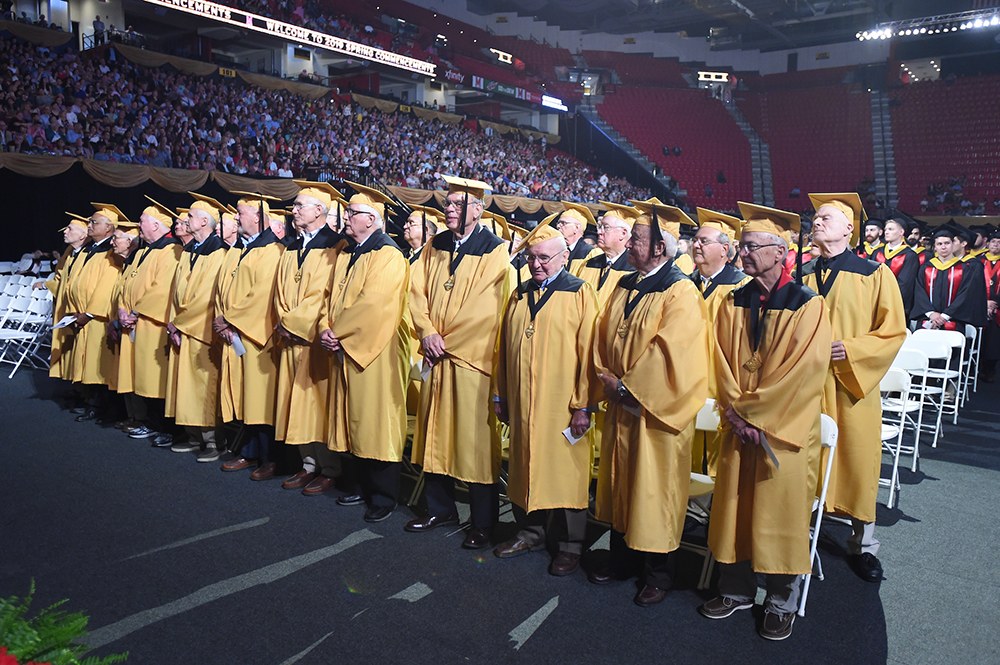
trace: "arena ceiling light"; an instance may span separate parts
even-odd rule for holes
[[[861,41],[882,40],[893,38],[904,38],[916,36],[934,36],[966,30],[977,30],[996,27],[1000,27],[1000,8],[989,8],[956,13],[937,15],[920,18],[881,23],[871,30],[856,33],[856,38]]]

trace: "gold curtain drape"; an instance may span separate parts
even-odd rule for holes
[[[260,193],[286,200],[293,199],[298,193],[300,188],[289,178],[274,180],[262,180],[216,171],[212,171],[211,176],[212,180],[228,191],[247,191]]]
[[[494,204],[507,215],[518,211],[523,213],[534,214],[541,210],[547,215],[561,211],[565,208],[560,201],[544,201],[536,199],[502,195],[487,195],[485,201],[487,209]],[[395,186],[389,186],[388,189],[399,199],[408,205],[426,205],[433,198],[438,207],[442,205],[446,195],[445,191],[434,191]],[[599,215],[600,207],[591,205],[590,209]]]
[[[353,101],[365,108],[370,108],[374,107],[385,113],[395,113],[399,107],[398,103],[358,94],[353,92],[351,95]]]
[[[167,64],[186,74],[202,76],[207,76],[216,72],[218,68],[216,65],[196,60],[178,57],[146,50],[122,44],[114,43],[114,48],[125,57],[132,62],[143,66],[155,68]]]
[[[297,94],[308,99],[320,99],[330,94],[332,89],[326,87],[290,80],[282,79],[266,75],[237,71],[237,75],[246,83],[270,90],[283,90]]]
[[[10,21],[0,20],[0,29],[9,32],[20,39],[36,45],[50,47],[61,46],[73,39],[74,35],[70,32],[61,31]]]
[[[457,124],[463,120],[464,116],[456,114],[442,112],[421,107],[413,106],[412,109],[414,113],[418,118],[431,120],[436,119],[443,123],[452,125]]]
[[[491,121],[483,120],[479,120],[479,126],[492,128],[496,132],[503,135],[513,132],[519,132],[523,137],[539,140],[543,137],[546,139],[548,145],[556,145],[561,140],[561,136],[542,132],[524,129],[519,129]]]
[[[66,171],[79,160],[74,157],[67,157],[43,155],[33,155],[13,153],[0,153],[0,168],[6,168],[20,175],[36,178],[43,178],[58,175]]]

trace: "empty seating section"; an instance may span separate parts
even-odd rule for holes
[[[768,137],[776,207],[799,211],[809,207],[808,192],[854,191],[861,181],[874,175],[870,100],[866,90],[847,85],[761,93],[761,113],[773,130]],[[802,195],[798,199],[788,196],[794,187],[800,188]]]
[[[1000,195],[1000,116],[995,109],[996,101],[1000,96],[1000,74],[956,79],[950,84],[945,80],[918,82],[890,92],[890,105],[900,209],[917,211],[929,185],[942,182],[947,185],[950,178],[964,174],[967,179],[962,195],[974,203],[985,197],[989,201]]]
[[[738,108],[754,130],[756,131],[763,141],[768,142],[770,134],[770,124],[762,104],[761,93],[753,92],[738,92],[734,94],[733,98]]]
[[[569,67],[574,66],[574,58],[568,49],[554,47],[544,43],[539,43],[532,40],[522,39],[516,36],[490,36],[488,45],[510,53],[515,57],[526,63],[526,71],[530,74],[537,74],[548,80],[555,80],[554,68],[558,66]]]
[[[666,175],[673,176],[688,193],[687,201],[692,207],[697,205],[724,210],[734,210],[738,200],[752,201],[751,157],[749,143],[725,108],[721,101],[709,98],[704,90],[648,88],[619,86],[616,93],[606,95],[598,110],[601,117],[618,131],[644,155],[661,167]],[[663,156],[663,146],[681,146],[681,156]],[[720,169],[728,182],[723,184],[716,181]],[[705,185],[711,186],[714,197],[705,196]]]
[[[590,68],[615,70],[624,85],[657,85],[671,87],[687,87],[688,83],[682,75],[686,69],[675,59],[653,57],[649,54],[636,54],[583,50],[582,55]]]

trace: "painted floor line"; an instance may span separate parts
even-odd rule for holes
[[[157,607],[139,612],[119,621],[90,632],[82,641],[92,648],[98,648],[118,640],[127,635],[157,622],[177,615],[205,604],[250,588],[275,581],[313,564],[336,555],[358,544],[383,537],[366,529],[362,529],[351,534],[336,544],[281,561],[204,587],[184,597]]]
[[[331,631],[308,647],[297,654],[282,662],[280,665],[292,665],[300,660],[307,655],[319,645],[334,633]]]
[[[510,639],[515,642],[514,649],[519,650],[523,645],[532,635],[547,617],[555,610],[558,605],[559,596],[555,596],[523,622],[509,632]]]
[[[362,614],[368,610],[370,608],[366,608],[358,612],[353,616],[352,615],[352,620],[355,619]]]
[[[211,531],[188,538],[127,557],[122,561],[124,561],[183,546],[202,540],[237,531],[260,526],[269,522],[270,517],[265,517],[260,519],[250,521]]]
[[[417,582],[403,590],[389,597],[388,599],[397,599],[409,601],[411,603],[416,602],[432,593],[432,588],[421,582]]]

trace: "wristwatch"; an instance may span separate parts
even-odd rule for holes
[[[619,379],[617,383],[617,392],[620,399],[623,399],[629,395],[628,391],[625,387],[622,381]]]

